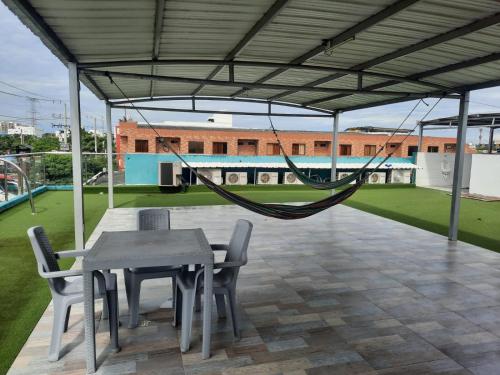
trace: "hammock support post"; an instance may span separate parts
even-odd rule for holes
[[[106,111],[107,143],[107,162],[108,184],[108,208],[114,208],[114,191],[113,186],[114,186],[113,163],[113,153],[112,140],[113,136],[112,132],[111,111],[111,107],[109,102],[106,102]]]
[[[76,63],[68,63],[69,79],[70,112],[71,132],[72,159],[73,177],[73,192],[74,214],[74,222],[75,250],[84,250],[84,221],[82,169],[82,160],[81,143],[80,139],[81,135],[80,101],[79,84],[79,75]]]
[[[340,116],[340,112],[338,110],[334,115],[333,119],[332,128],[332,132],[331,155],[331,171],[330,178],[331,182],[336,181],[337,167],[337,161],[338,139],[338,132]],[[331,195],[335,195],[335,189],[331,189]]]
[[[422,152],[423,141],[423,137],[424,127],[421,123],[419,126],[418,142],[417,145],[417,152]]]
[[[455,152],[454,173],[453,178],[452,193],[448,239],[451,241],[457,241],[459,222],[460,204],[462,185],[464,162],[464,156],[467,128],[469,102],[470,92],[466,91],[461,95],[459,107],[459,119],[457,129],[457,139]]]

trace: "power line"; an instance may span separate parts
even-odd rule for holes
[[[54,103],[63,103],[64,101],[57,99],[48,99],[33,97],[32,96],[22,95],[6,91],[0,90],[0,93],[7,95],[13,96],[25,99],[32,100],[49,102]]]
[[[61,101],[60,99],[56,99],[50,98],[46,96],[35,93],[21,88],[6,82],[0,80],[0,83],[7,86],[18,90],[37,97],[44,98],[51,101]]]
[[[0,114],[0,117],[6,118],[10,118],[20,120],[31,120],[32,118],[33,117],[28,117],[16,116]],[[35,119],[45,121],[54,120],[54,118],[38,118],[38,117]]]
[[[500,109],[500,106],[490,104],[482,102],[474,101],[470,100],[471,103],[479,104],[481,105],[488,106],[494,108]]]

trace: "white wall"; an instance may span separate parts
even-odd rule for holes
[[[472,157],[472,163],[470,183],[469,193],[491,196],[500,197],[500,154],[474,154]]]
[[[451,188],[453,181],[453,174],[455,157],[455,153],[430,153],[418,152],[417,157],[416,185],[424,187],[438,187]],[[462,187],[465,188],[469,187],[472,156],[471,154],[464,154],[464,170],[462,182]]]

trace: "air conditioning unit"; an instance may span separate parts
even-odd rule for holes
[[[368,175],[368,183],[371,184],[385,184],[386,178],[386,172],[374,172]]]
[[[225,184],[228,185],[246,185],[247,183],[247,173],[245,172],[226,172],[225,180]]]
[[[339,180],[348,176],[352,174],[351,172],[339,172],[337,178],[337,180]],[[349,183],[352,184],[353,184],[357,181],[353,181],[351,182]]]
[[[395,170],[393,169],[391,173],[391,183],[402,183],[407,184],[411,183],[411,177],[412,171],[410,170]]]
[[[278,184],[278,172],[259,172],[258,175],[258,179],[257,183],[260,184],[267,184],[269,185],[274,184]]]
[[[284,177],[283,183],[286,184],[303,184],[297,177],[293,172],[285,172]]]
[[[218,185],[222,185],[222,173],[221,169],[203,168],[197,168],[197,173],[202,175],[211,181]],[[197,183],[198,185],[202,185],[203,183],[198,178]]]
[[[159,162],[158,167],[158,186],[180,186],[182,181],[182,164],[179,162],[174,163],[168,162]]]

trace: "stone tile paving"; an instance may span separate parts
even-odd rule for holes
[[[229,321],[213,319],[212,358],[201,361],[201,321],[198,313],[194,324],[192,349],[181,355],[178,342],[179,330],[171,326],[172,310],[160,306],[170,295],[169,280],[145,281],[141,297],[141,325],[130,331],[125,324],[120,328],[121,352],[114,354],[107,351],[108,335],[105,322],[98,323],[99,374],[240,375],[297,375],[346,374],[353,375],[500,374],[500,254],[460,242],[452,245],[444,237],[343,206],[338,206],[314,217],[298,221],[281,221],[262,217],[233,206],[172,208],[172,228],[202,227],[211,242],[227,242],[236,218],[247,218],[255,224],[249,251],[249,264],[241,270],[238,291],[242,324],[242,340],[233,341]],[[83,340],[82,306],[73,309],[68,332],[64,336],[62,358],[56,364],[46,361],[53,309],[50,304],[10,370],[10,375],[33,374],[81,374],[85,372]],[[136,209],[119,209],[108,211],[88,241],[90,247],[102,230],[125,230],[135,228]],[[127,320],[127,309],[120,270],[115,270],[119,275],[121,321]]]

